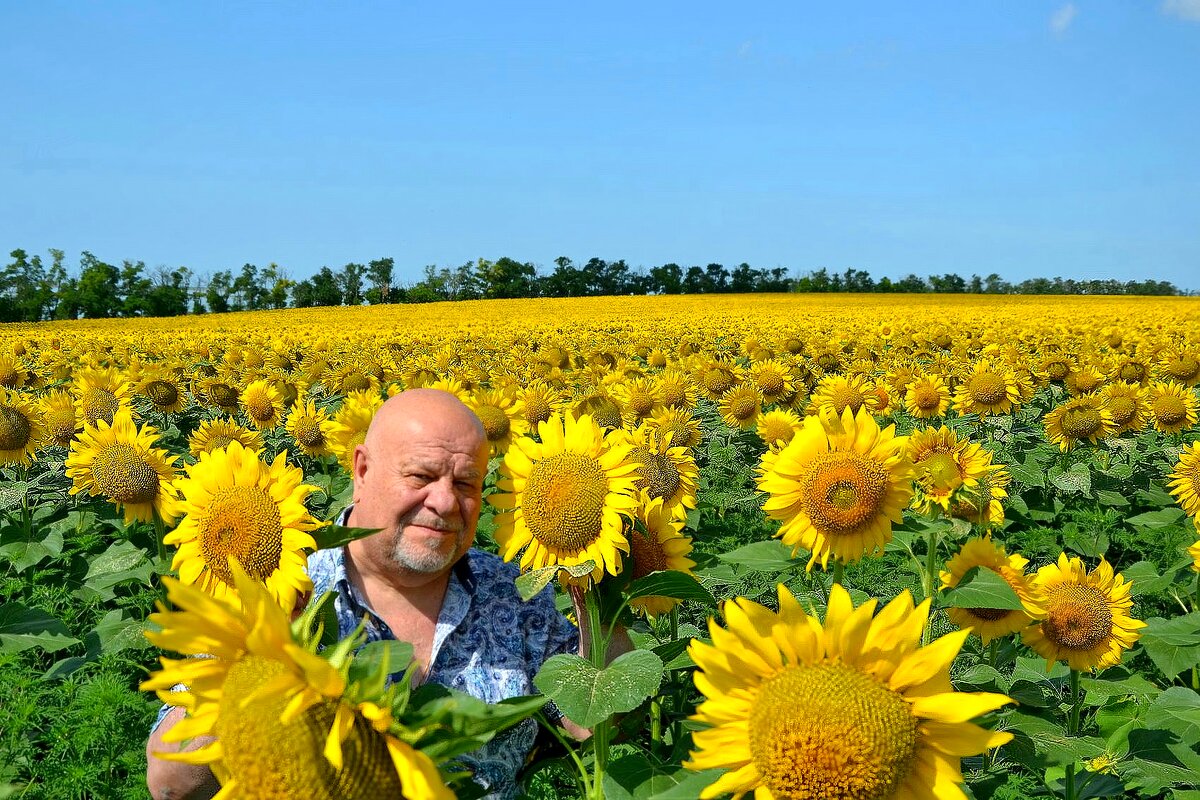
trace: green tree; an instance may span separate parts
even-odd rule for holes
[[[295,284],[276,263],[272,262],[262,270],[261,284],[265,291],[264,299],[265,307],[276,309],[287,308],[289,294]]]
[[[120,315],[126,317],[143,316],[149,313],[148,297],[151,287],[151,281],[144,275],[145,267],[144,262],[138,261],[124,260],[120,273],[120,284],[118,290],[121,300]]]
[[[210,313],[224,313],[231,310],[230,299],[233,277],[229,270],[215,272],[209,281],[205,293],[206,304]]]
[[[115,316],[122,310],[122,303],[118,291],[121,275],[117,267],[99,260],[91,252],[85,251],[81,254],[77,294],[78,306],[82,316],[86,318],[106,318]]]
[[[536,284],[536,270],[531,263],[517,261],[507,257],[503,257],[494,262],[480,258],[477,262],[475,273],[483,289],[483,296],[487,298],[518,298],[534,296]]]
[[[314,306],[337,306],[343,304],[343,295],[338,276],[327,266],[323,266],[311,280],[313,293],[312,297]]]
[[[683,269],[677,264],[672,262],[651,269],[649,275],[649,286],[651,291],[663,294],[673,295],[683,293]]]
[[[367,277],[371,283],[371,287],[366,294],[367,301],[372,304],[387,303],[392,302],[391,294],[394,266],[394,258],[388,257],[370,261],[367,266]]]
[[[364,283],[362,279],[367,269],[361,264],[352,262],[346,264],[337,277],[341,295],[341,302],[347,305],[354,306],[361,305],[364,299],[363,294]]]

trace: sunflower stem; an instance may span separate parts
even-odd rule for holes
[[[165,523],[156,509],[153,513],[153,518],[155,537],[158,559],[160,566],[166,563],[166,552],[164,539],[166,534]]]
[[[937,525],[931,525],[928,532],[927,551],[923,578],[925,597],[931,600],[931,613],[922,633],[922,645],[927,645],[930,639],[932,615],[932,599],[934,594],[936,562],[938,539],[938,529]]]
[[[578,773],[577,777],[583,790],[583,794],[586,798],[591,795],[590,777],[587,769],[573,746],[560,732],[557,725],[550,723],[545,716],[544,711],[537,711],[536,716],[543,728],[550,732],[564,748],[574,763]]]
[[[602,670],[605,666],[606,649],[601,620],[599,601],[595,587],[590,587],[584,593],[588,622],[587,621],[590,644],[590,659],[596,670]],[[596,724],[592,732],[592,739],[594,759],[591,781],[591,797],[595,800],[603,800],[603,776],[607,765],[610,730],[610,720],[604,720]]]
[[[833,578],[833,584],[843,584],[844,568],[844,563],[839,559],[835,559],[834,563]]]
[[[998,659],[999,639],[994,639],[989,643],[988,650],[988,664],[994,669],[998,669]]]
[[[1067,730],[1068,736],[1074,737],[1078,734],[1080,725],[1080,717],[1082,705],[1082,694],[1080,690],[1080,672],[1071,668],[1069,676],[1070,698],[1070,708],[1068,718]],[[1076,800],[1075,766],[1073,762],[1066,766],[1065,775],[1065,800]]]

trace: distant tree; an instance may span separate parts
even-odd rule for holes
[[[295,308],[307,308],[315,305],[315,292],[313,284],[311,280],[303,280],[293,284],[291,288]]]
[[[713,292],[729,292],[729,274],[725,267],[718,263],[710,263],[705,268],[706,283],[708,291]]]
[[[539,295],[550,297],[562,297],[583,296],[587,291],[587,275],[585,271],[576,267],[570,258],[561,255],[554,262],[556,266],[553,272],[549,275],[539,279]]]
[[[391,294],[394,266],[394,258],[388,257],[370,261],[367,266],[367,278],[371,283],[371,287],[366,293],[366,298],[369,303],[374,304],[393,302]]]
[[[363,278],[367,268],[360,264],[352,262],[346,264],[337,277],[339,287],[341,291],[342,303],[351,306],[363,305],[364,297],[363,293],[364,285]]]
[[[184,267],[173,270],[161,266],[156,268],[152,277],[148,282],[149,288],[145,298],[143,307],[146,314],[150,316],[163,317],[185,315],[188,309],[188,288],[191,278],[190,270]]]
[[[649,274],[649,280],[650,291],[661,294],[675,295],[683,292],[683,269],[677,264],[672,262],[661,266],[652,268]]]
[[[729,291],[736,293],[747,293],[754,292],[760,280],[760,272],[751,267],[748,263],[742,262],[730,273],[729,282]]]
[[[263,269],[261,277],[261,284],[265,293],[263,300],[266,308],[281,309],[287,307],[289,293],[295,284],[276,263],[272,262]]]
[[[144,316],[149,314],[149,306],[148,297],[152,285],[151,281],[145,274],[145,264],[141,261],[124,260],[120,273],[120,284],[118,290],[121,299],[120,315],[125,317]]]
[[[995,273],[990,273],[984,280],[984,292],[988,294],[999,294],[1011,292],[1011,285],[1002,279],[1001,276]]]
[[[206,304],[210,313],[225,313],[237,308],[231,308],[230,297],[232,290],[233,277],[231,271],[225,270],[214,273],[208,283],[205,295]]]
[[[897,291],[905,293],[923,293],[929,291],[929,287],[923,279],[913,273],[904,276],[894,284]]]
[[[970,293],[977,294],[983,293],[983,280],[979,275],[973,274],[970,280],[968,290]]]
[[[101,261],[88,251],[84,251],[81,256],[77,296],[80,310],[84,318],[104,318],[116,316],[121,309],[122,305],[118,290],[121,274],[115,266]]]
[[[483,289],[483,297],[488,298],[518,298],[535,296],[536,282],[536,271],[532,263],[520,262],[508,257],[503,257],[494,262],[480,258],[477,262],[475,272],[476,277]]]
[[[239,310],[259,310],[267,307],[267,290],[264,286],[256,264],[245,263],[237,277],[233,280],[231,288],[232,295],[236,298],[235,307]]]
[[[337,306],[343,304],[343,291],[337,275],[327,266],[322,266],[316,275],[311,279],[313,291],[313,306]]]

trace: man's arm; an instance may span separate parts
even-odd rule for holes
[[[156,758],[155,753],[164,752],[173,753],[194,751],[214,741],[215,737],[203,736],[193,738],[184,744],[162,741],[162,736],[185,717],[185,709],[176,707],[172,709],[157,727],[152,731],[147,744],[147,785],[153,800],[209,800],[220,790],[220,786],[212,772],[207,766],[182,763]]]

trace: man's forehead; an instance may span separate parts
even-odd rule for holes
[[[478,451],[412,442],[403,447],[397,449],[393,455],[400,464],[442,469],[452,468],[457,472],[474,475],[480,473],[477,465]]]

